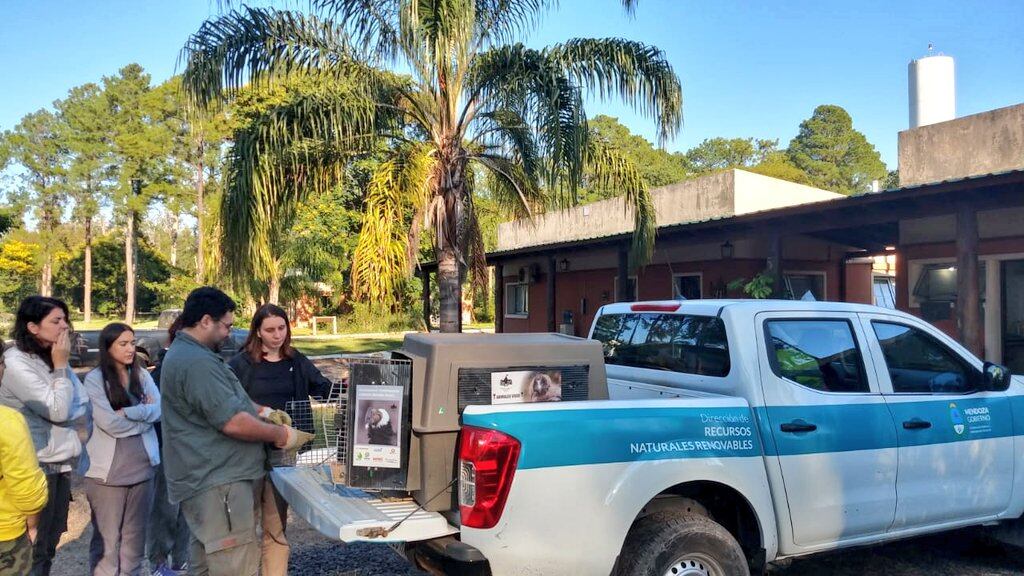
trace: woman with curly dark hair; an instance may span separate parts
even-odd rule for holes
[[[5,370],[0,387],[0,403],[19,411],[27,421],[40,465],[46,474],[49,501],[40,513],[37,535],[34,545],[31,575],[36,576],[49,574],[60,536],[65,532],[71,492],[71,471],[75,469],[84,444],[91,433],[89,402],[81,383],[69,366],[71,328],[67,305],[59,299],[35,295],[24,299],[18,308],[12,334],[15,345],[4,352]]]

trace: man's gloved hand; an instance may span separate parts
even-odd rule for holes
[[[266,418],[266,420],[272,423],[287,426],[292,426],[292,419],[286,411],[280,410],[273,410]]]
[[[294,428],[289,426],[283,426],[286,429],[287,435],[283,443],[279,442],[275,444],[275,447],[284,451],[289,452],[297,451],[301,447],[314,439],[315,435]]]

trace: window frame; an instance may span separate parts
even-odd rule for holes
[[[896,391],[885,354],[882,342],[874,328],[875,323],[896,325],[915,331],[924,336],[927,341],[944,349],[957,361],[965,366],[972,372],[975,379],[983,377],[982,373],[970,359],[966,358],[955,349],[921,327],[893,318],[867,317],[870,334],[878,348],[879,361],[888,383],[888,391],[884,394],[898,396],[967,396],[983,392],[975,386],[972,390],[960,392],[900,392]]]
[[[872,390],[871,380],[868,374],[865,359],[865,346],[859,341],[853,318],[827,316],[823,317],[795,316],[769,316],[762,321],[762,330],[765,346],[765,351],[769,365],[773,374],[780,379],[814,393],[845,396],[858,395],[874,395],[879,392]],[[772,338],[769,326],[770,322],[842,322],[848,326],[856,349],[859,355],[859,366],[861,378],[866,385],[866,390],[851,392],[845,392],[815,389],[795,381],[783,375],[780,370],[772,342]]]
[[[613,294],[614,298],[613,302],[639,302],[639,281],[637,275],[630,275],[626,277],[630,280],[633,280],[634,284],[634,293],[631,300],[622,301],[618,300],[619,291],[618,287],[619,277],[616,275],[613,282]]]
[[[787,277],[792,276],[820,276],[822,279],[822,295],[821,299],[815,299],[819,302],[824,302],[828,301],[828,276],[827,272],[818,270],[784,270],[782,274],[782,279],[783,289],[787,291]],[[795,297],[785,300],[792,301],[799,301],[799,297]]]
[[[884,308],[888,310],[896,310],[897,291],[896,280],[895,276],[887,274],[872,274],[872,305]],[[875,293],[875,287],[876,283],[879,283],[879,280],[883,280],[888,286],[892,297],[893,305],[891,308],[886,306],[879,306]]]
[[[511,282],[506,282],[504,286],[504,296],[505,298],[503,314],[504,318],[525,319],[529,317],[529,283],[524,281],[513,281]],[[523,301],[524,303],[524,311],[521,313],[509,311],[508,302],[508,298],[512,293],[511,288],[523,286],[525,292]]]
[[[700,293],[697,299],[704,299],[703,280],[703,272],[689,272],[687,273],[673,273],[671,277],[670,293],[672,294],[672,299],[676,299],[677,295],[676,290],[677,286],[677,279],[684,277],[696,277],[698,282],[698,286]],[[677,294],[681,297],[683,294]]]

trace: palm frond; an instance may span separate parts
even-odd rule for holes
[[[615,38],[602,39],[576,39],[549,48],[545,52],[548,58],[559,64],[573,80],[592,90],[596,90],[601,98],[606,98],[614,95],[635,106],[642,114],[654,117],[658,125],[658,138],[660,143],[675,136],[682,123],[682,91],[678,78],[660,49],[638,42]]]
[[[362,53],[376,55],[381,61],[392,62],[399,53],[402,47],[399,34],[397,15],[403,0],[314,0],[310,3],[323,17],[334,21],[346,31],[352,44],[359,48]]]
[[[477,154],[472,157],[473,161],[486,170],[489,177],[488,186],[492,193],[495,201],[505,213],[512,214],[519,218],[525,218],[532,217],[534,208],[544,206],[545,198],[543,191],[537,184],[525,171],[521,163],[503,156],[486,154]]]
[[[434,159],[427,145],[410,145],[397,148],[388,160],[381,163],[371,178],[364,202],[364,219],[354,253],[351,279],[354,297],[380,305],[392,304],[404,283],[408,267],[408,243],[406,211],[412,207],[416,213],[425,205],[429,194],[430,179],[434,171]]]
[[[540,155],[545,159],[545,168],[540,175],[550,191],[558,197],[558,204],[565,205],[572,203],[582,175],[582,160],[588,136],[586,117],[580,92],[558,63],[547,57],[544,53],[516,44],[488,50],[477,57],[470,78],[472,89],[470,100],[484,103],[491,111],[511,110],[520,116],[534,133]]]
[[[204,105],[251,82],[264,82],[275,76],[296,73],[343,73],[349,75],[369,73],[366,80],[373,78],[372,71],[359,60],[349,44],[345,29],[315,16],[289,11],[245,7],[205,22],[197,32],[190,37],[182,51],[181,58],[186,64],[182,82],[193,103]]]
[[[633,211],[634,227],[631,249],[631,259],[635,267],[642,267],[648,263],[653,253],[656,229],[656,211],[645,180],[633,162],[617,150],[613,149],[597,139],[590,139],[584,161],[595,177],[595,184],[599,187],[613,188],[622,192],[626,212]]]

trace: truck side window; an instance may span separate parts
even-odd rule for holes
[[[602,342],[606,364],[610,364],[694,374],[723,377],[729,373],[730,365],[728,345],[724,326],[720,318],[672,314],[641,313],[637,314],[613,314],[601,316],[597,321],[592,338]]]
[[[770,320],[766,322],[766,331],[769,341],[769,360],[776,375],[812,389],[825,392],[852,393],[869,393],[869,384],[864,374],[862,358],[856,343],[850,323],[845,320],[788,320]]]
[[[940,342],[918,329],[908,326],[889,322],[873,321],[872,325],[883,353],[892,384],[894,393],[939,394],[969,393],[975,390],[977,379],[981,377],[980,373]]]

